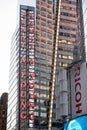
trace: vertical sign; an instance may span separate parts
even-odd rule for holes
[[[35,56],[34,57],[35,53],[34,51],[35,45],[35,15],[34,10],[30,11],[29,12],[29,127],[33,127],[34,121],[34,104],[35,106],[34,101],[34,88],[35,74],[34,68],[35,66],[35,58],[34,60]]]
[[[87,85],[87,68],[86,63],[81,63],[83,64],[78,65],[75,67],[71,69],[71,102],[72,106],[71,104],[72,110],[72,117],[75,117],[86,114],[87,112],[87,102],[86,97],[87,99],[87,93],[86,89]]]
[[[20,16],[20,84],[19,82],[20,86],[20,95],[19,93],[20,97],[20,105],[19,103],[20,107],[20,127],[22,130],[22,127],[26,127],[26,122],[24,125],[23,121],[26,121],[27,116],[26,113],[26,87],[27,89],[26,80],[26,43],[27,45],[26,38],[26,10],[21,9]]]
[[[35,50],[34,52],[35,46],[35,14],[34,7],[25,6],[21,6],[20,15],[20,53],[19,58],[20,56],[20,61],[19,67],[20,69],[19,74],[20,72],[19,92],[19,129],[24,130],[27,128],[35,127],[34,126],[34,105],[35,107],[34,100],[34,90],[35,74],[34,68],[35,66]]]

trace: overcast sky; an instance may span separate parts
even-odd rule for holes
[[[15,30],[16,26],[16,22],[17,10],[17,0],[0,0],[0,95],[4,92],[8,92],[8,88],[9,76],[9,72],[10,56],[10,51],[11,39],[12,35]]]

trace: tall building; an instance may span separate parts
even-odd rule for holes
[[[18,25],[12,38],[11,49],[10,72],[9,92],[8,103],[8,113],[7,130],[41,130],[51,130],[52,124],[52,116],[53,120],[69,114],[67,110],[66,113],[58,114],[60,110],[65,109],[61,107],[67,104],[66,111],[68,106],[68,102],[59,102],[58,100],[60,95],[67,97],[67,93],[64,89],[61,92],[57,89],[58,85],[58,81],[57,83],[59,69],[62,67],[66,67],[72,62],[73,58],[73,49],[76,44],[76,36],[78,31],[77,22],[77,0],[68,1],[70,0],[58,0],[60,1],[52,0],[32,0],[28,1],[20,0],[18,2],[18,18],[17,25]],[[59,96],[56,90],[55,96],[54,93],[54,88],[59,91]],[[53,105],[53,100],[55,102]],[[56,78],[56,83],[55,81]]]
[[[87,48],[86,44],[87,38],[87,28],[86,30],[87,26],[87,1],[86,0],[82,0],[80,1],[82,6],[82,11],[83,23],[83,27],[82,31],[84,31],[84,39],[86,51],[85,49],[86,58],[86,62],[87,60]]]
[[[0,98],[0,130],[6,130],[7,120],[7,106],[8,98],[8,94],[7,93],[3,93]]]
[[[54,28],[53,2],[51,0],[47,1],[33,0],[28,1],[19,1],[18,4],[18,26],[14,34],[12,39],[11,50],[10,74],[9,96],[8,109],[8,115],[7,130],[25,130],[29,128],[42,129],[51,129],[52,111],[53,98],[54,90],[54,77],[53,73],[55,73],[55,67],[56,61],[54,64],[52,58],[54,57],[54,60],[56,55],[53,51],[56,48],[53,48]]]
[[[56,20],[57,18],[56,25],[56,42],[58,45],[57,62],[56,80],[55,86],[55,90],[56,108],[56,119],[60,120],[61,119],[67,117],[70,113],[71,115],[70,108],[70,89],[68,83],[67,85],[67,81],[64,70],[62,73],[62,68],[68,67],[68,65],[73,64],[74,60],[78,60],[77,61],[81,60],[85,60],[84,43],[83,34],[84,36],[82,29],[82,10],[81,4],[79,0],[59,0],[61,1],[57,1],[57,7],[60,7],[56,9]]]
[[[78,6],[80,5],[80,2],[77,0],[59,0],[61,1],[57,1],[57,5],[59,5],[59,7],[57,11],[59,13],[56,13],[57,21],[57,25],[59,25],[55,27],[57,27],[57,31],[56,35],[57,39],[56,42],[58,42],[58,65],[63,67],[67,67],[68,65],[68,64],[72,63],[73,59],[73,50],[75,45],[80,46],[80,51],[82,50],[81,47],[82,43],[80,43],[81,31],[79,30],[80,26],[80,22],[79,17],[80,17],[80,13],[78,13],[79,11]],[[78,1],[79,3],[79,5],[78,5]],[[80,58],[82,58],[81,55]]]

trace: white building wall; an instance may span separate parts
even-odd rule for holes
[[[68,114],[68,100],[67,85],[67,73],[65,69],[61,69],[57,72],[59,72],[57,76],[56,85],[55,91],[56,103],[56,119],[60,119],[64,116],[67,116]]]

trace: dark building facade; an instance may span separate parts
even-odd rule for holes
[[[58,72],[59,68],[66,67],[72,62],[73,58],[73,50],[76,40],[77,26],[76,22],[77,16],[76,10],[77,6],[77,0],[71,0],[71,2],[65,0],[32,0],[28,1],[20,0],[18,2],[18,25],[12,38],[11,48],[10,71],[9,93],[8,102],[8,111],[7,130],[51,130],[52,125],[52,121],[55,119],[60,118],[63,114],[68,115],[68,111],[65,113],[59,114],[60,108],[62,111],[62,107],[67,104],[60,103],[59,105],[54,105],[59,103],[57,99],[59,99],[57,91],[55,95],[54,94],[54,87],[56,91],[57,89],[57,81],[56,84],[54,80],[58,78]],[[62,90],[63,91],[65,95],[65,90]],[[55,102],[53,106],[54,100]],[[53,116],[53,120],[52,119]]]
[[[8,94],[7,93],[3,93],[0,98],[0,130],[6,130],[7,120],[7,106],[8,98]]]

